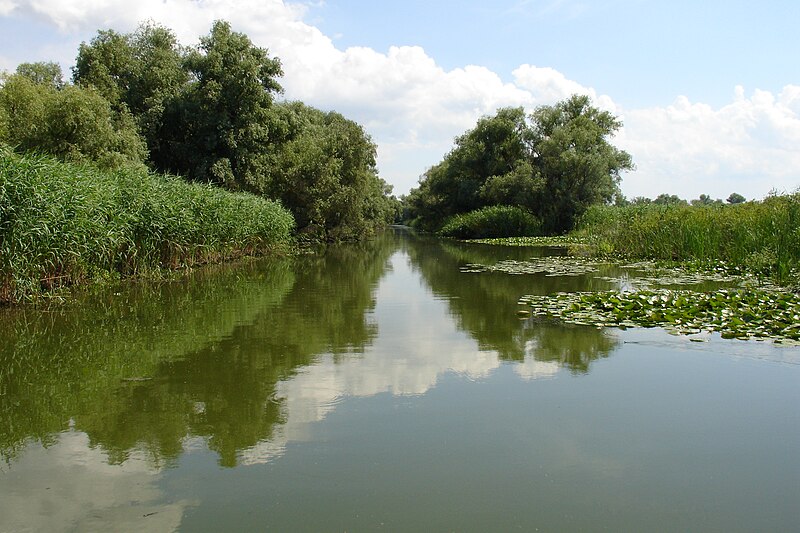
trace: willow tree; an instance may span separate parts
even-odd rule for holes
[[[622,123],[610,113],[593,107],[588,97],[575,95],[552,106],[542,106],[527,116],[522,108],[501,108],[494,116],[481,118],[475,127],[456,139],[456,145],[441,162],[428,170],[421,180],[419,188],[412,190],[407,199],[408,212],[425,230],[438,229],[448,216],[473,210],[490,205],[507,205],[525,208],[541,219],[545,232],[559,233],[570,229],[576,219],[589,205],[611,201],[619,192],[620,171],[633,168],[630,156],[610,144],[610,139]]]

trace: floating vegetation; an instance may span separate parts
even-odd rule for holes
[[[468,264],[461,268],[461,272],[469,273],[492,272],[501,272],[514,275],[543,273],[547,276],[577,276],[598,272],[598,266],[604,263],[599,263],[580,258],[572,257],[550,256],[546,257],[533,258],[527,261],[505,260],[492,265],[476,264]]]
[[[563,247],[573,245],[579,245],[585,243],[584,239],[573,236],[538,236],[534,237],[514,237],[468,240],[468,242],[496,245],[515,246]]]
[[[771,339],[777,343],[800,345],[800,295],[788,292],[736,288],[707,292],[662,289],[633,292],[560,293],[552,296],[523,296],[519,303],[531,307],[532,316],[559,319],[569,323],[609,327],[662,327],[681,334],[694,334],[702,331],[719,332],[723,338],[752,339]]]
[[[740,286],[750,286],[773,287],[771,283],[750,273],[743,273],[740,269],[730,268],[725,264],[715,265],[683,263],[677,265],[647,261],[620,265],[621,270],[632,271],[635,275],[597,277],[603,280],[617,283],[632,290],[643,290],[655,287],[665,287],[681,285],[697,285],[711,283],[716,283]]]

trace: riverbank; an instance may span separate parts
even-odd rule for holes
[[[176,177],[160,175],[138,168],[104,171],[90,165],[60,162],[48,156],[17,154],[6,148],[0,148],[0,303],[12,303],[30,300],[59,289],[105,279],[156,275],[160,272],[252,255],[289,250],[295,225],[293,215],[277,203],[250,194],[228,192],[212,186],[188,183]]]

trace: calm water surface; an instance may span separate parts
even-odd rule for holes
[[[556,250],[487,247],[424,239],[398,231],[366,244],[336,247],[323,254],[204,269],[179,282],[111,288],[53,310],[0,309],[0,531],[234,531],[255,530],[294,531],[566,531],[799,531],[800,519],[800,349],[711,337],[701,344],[657,330],[607,330],[517,319],[516,302],[521,295],[613,288],[614,267],[577,277],[460,272],[463,265],[560,253]]]

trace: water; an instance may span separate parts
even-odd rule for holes
[[[368,243],[334,248],[323,254],[205,269],[178,282],[119,286],[94,292],[68,306],[46,310],[5,309],[0,316],[0,531],[248,531],[404,531],[437,530],[797,531],[800,527],[800,349],[717,338],[701,344],[657,330],[603,330],[518,319],[515,304],[520,295],[612,288],[613,266],[579,276],[512,275],[499,272],[461,273],[463,265],[560,253],[556,250],[500,248],[423,239],[399,232]]]

